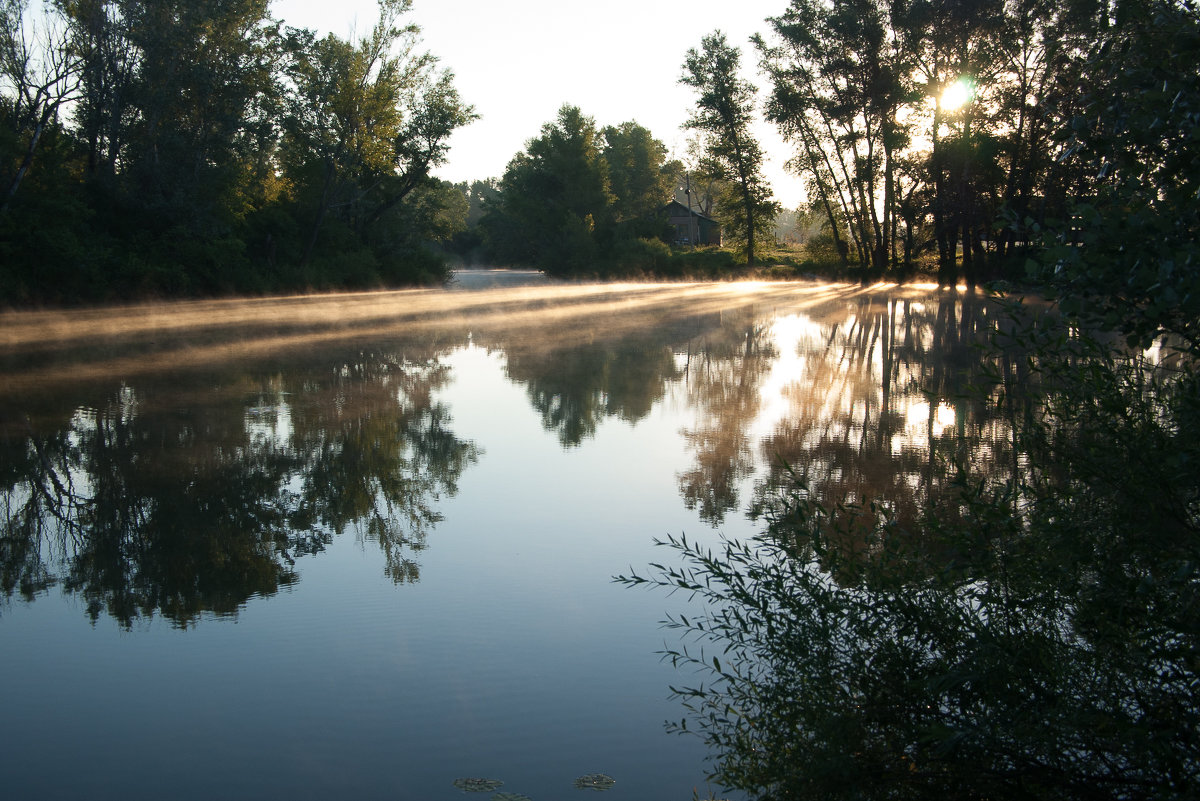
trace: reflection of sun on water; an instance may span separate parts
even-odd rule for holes
[[[750,427],[748,433],[753,437],[760,437],[772,433],[779,422],[786,418],[793,408],[793,403],[787,389],[802,379],[806,364],[806,357],[800,344],[820,335],[821,327],[806,316],[790,315],[775,320],[771,326],[771,339],[778,354],[769,373],[764,380],[760,392],[761,404],[758,416]]]
[[[945,403],[939,403],[934,412],[931,419],[929,401],[919,400],[909,404],[905,412],[905,428],[909,437],[914,440],[923,439],[929,436],[940,437],[946,429],[954,426],[956,421],[956,414],[953,407]]]

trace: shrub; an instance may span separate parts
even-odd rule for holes
[[[651,575],[618,577],[619,582],[691,592],[704,603],[701,614],[672,616],[666,623],[704,643],[670,649],[664,655],[677,666],[699,669],[709,681],[673,690],[688,712],[675,729],[698,732],[717,752],[713,779],[767,799],[900,799],[905,798],[1184,799],[1200,793],[1200,763],[1195,738],[1200,728],[1200,431],[1200,383],[1193,370],[1173,369],[1063,330],[1043,337],[1035,365],[1042,394],[1030,398],[1012,375],[997,374],[991,401],[1006,409],[1021,458],[1011,477],[989,480],[958,470],[947,501],[929,506],[908,531],[878,506],[816,503],[798,479],[783,486],[766,508],[767,530],[748,542],[725,541],[715,552],[681,538],[666,541],[682,558],[679,566],[654,565]]]
[[[669,247],[658,239],[619,239],[611,248],[604,270],[606,275],[620,276],[653,274],[663,275],[669,274],[672,255]]]

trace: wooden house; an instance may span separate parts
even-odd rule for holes
[[[678,244],[703,245],[721,245],[721,225],[714,219],[686,206],[678,200],[674,200],[662,209],[669,224],[675,231],[674,242]]]

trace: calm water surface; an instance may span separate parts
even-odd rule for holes
[[[916,504],[930,488],[940,442],[952,442],[976,461],[1003,460],[1003,432],[961,394],[975,360],[972,344],[997,315],[981,300],[929,290],[818,284],[555,285],[525,275],[476,272],[450,289],[0,315],[0,668],[6,724],[0,734],[0,785],[8,798],[383,798],[462,798],[454,779],[485,776],[535,800],[580,797],[576,777],[603,772],[617,780],[607,799],[685,799],[706,793],[703,744],[663,732],[663,720],[681,716],[667,689],[681,678],[655,657],[670,635],[658,622],[687,601],[620,588],[610,578],[671,555],[651,542],[672,533],[704,540],[751,536],[762,527],[748,513],[767,492],[781,458],[801,467],[821,493],[857,499],[888,491],[896,504]]]

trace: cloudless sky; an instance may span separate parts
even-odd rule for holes
[[[720,28],[731,44],[741,47],[744,73],[760,86],[759,100],[763,100],[763,80],[757,76],[757,54],[748,38],[755,32],[767,33],[765,18],[782,14],[789,0],[685,0],[676,4],[659,0],[610,0],[600,3],[571,0],[414,0],[410,21],[422,27],[422,45],[455,74],[455,83],[465,101],[473,105],[481,119],[453,135],[448,163],[435,174],[455,182],[501,176],[509,160],[550,121],[565,102],[577,105],[601,127],[632,120],[647,128],[681,159],[685,153],[687,134],[680,128],[695,102],[695,91],[677,83],[688,48],[699,47],[703,35]],[[288,24],[343,36],[367,34],[377,19],[376,0],[274,0],[273,13]],[[754,131],[770,157],[766,172],[779,202],[792,209],[804,199],[800,180],[782,169],[790,150],[765,122]]]

